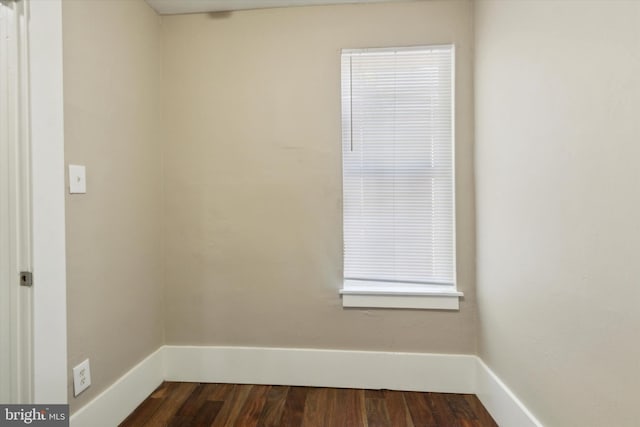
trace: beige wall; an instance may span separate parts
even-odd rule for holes
[[[73,398],[70,373],[69,399],[74,412],[162,344],[242,345],[468,353],[475,352],[474,238],[472,164],[472,9],[468,0],[380,5],[315,7],[167,17],[161,19],[142,1],[67,1],[63,3],[65,95],[65,138],[66,162],[87,165],[88,194],[67,196],[69,370],[88,356],[91,361],[93,386],[77,399]],[[457,113],[458,267],[459,287],[466,295],[459,312],[342,309],[338,292],[341,274],[341,182],[339,48],[427,44],[457,43]],[[168,303],[163,313],[163,283]]]
[[[640,382],[640,262],[640,190],[640,120],[640,1],[543,2],[539,1],[483,1],[476,4],[476,110],[478,230],[478,290],[480,321],[480,356],[547,426],[637,426],[637,389]]]
[[[640,376],[640,317],[638,313],[640,264],[634,259],[640,252],[638,173],[640,90],[640,4],[632,1],[536,2],[479,1],[476,5],[476,130],[477,134],[479,321],[476,331],[472,112],[472,5],[466,0],[282,9],[167,17],[160,19],[141,1],[64,1],[65,138],[67,162],[87,165],[89,193],[67,198],[69,368],[89,356],[92,363],[93,386],[78,399],[69,398],[74,411],[162,344],[216,344],[474,353],[478,334],[480,355],[547,426],[634,426],[633,399]],[[466,295],[459,312],[342,309],[338,295],[341,273],[341,242],[339,48],[448,43],[457,44],[457,206],[459,287]]]
[[[70,376],[69,400],[73,411],[84,404],[163,343],[162,305],[161,212],[159,105],[161,38],[160,18],[142,1],[67,1],[63,3],[65,129],[66,162],[87,165],[88,194],[66,196],[68,320],[68,341],[69,369],[89,356],[91,362],[93,385],[77,399],[73,398]]]
[[[165,206],[166,336],[167,344],[236,345],[475,353],[474,222],[472,155],[472,4],[466,0],[295,8],[163,17],[164,53]],[[340,104],[340,48],[351,48],[432,44],[455,43],[457,47],[457,212],[459,288],[466,294],[459,312],[342,309],[338,291],[341,285],[342,263]]]

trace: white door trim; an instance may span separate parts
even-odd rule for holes
[[[0,401],[16,402],[15,352],[10,350],[15,348],[16,329],[13,325],[15,303],[12,282],[13,275],[15,271],[15,244],[12,209],[14,204],[12,190],[13,174],[8,172],[13,166],[10,153],[13,142],[13,126],[16,110],[12,95],[15,78],[12,74],[12,67],[15,63],[14,52],[11,48],[12,30],[14,18],[14,11],[11,5],[0,3],[0,170],[2,174],[0,178],[0,328],[0,352]]]
[[[34,403],[67,403],[66,259],[65,255],[64,166],[63,78],[62,25],[62,0],[37,1],[21,0],[27,3],[29,18],[28,34],[29,44],[30,126],[32,169],[31,181],[32,191],[32,246],[34,279],[33,296],[33,342],[34,352],[33,369]]]
[[[2,239],[1,263],[3,294],[2,323],[6,327],[3,331],[2,400],[14,403],[29,403],[32,399],[32,288],[19,286],[19,271],[31,271],[31,219],[29,118],[27,12],[24,2],[4,2],[0,4],[0,76],[0,138],[2,150],[0,163],[2,172],[0,189],[2,210],[0,214],[0,235]]]

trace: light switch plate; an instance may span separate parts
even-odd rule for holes
[[[85,166],[79,165],[69,165],[69,190],[70,194],[82,194],[86,193],[86,173]]]

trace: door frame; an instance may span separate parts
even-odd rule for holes
[[[0,190],[3,205],[0,215],[2,254],[0,258],[2,277],[3,306],[2,310],[3,374],[2,395],[6,403],[27,403],[32,401],[32,288],[20,285],[19,276],[22,271],[31,272],[31,241],[30,146],[29,141],[28,74],[27,11],[25,2],[0,0],[0,27],[0,93],[0,137],[2,142],[0,160],[2,175]]]
[[[0,106],[7,145],[3,145],[5,181],[0,191],[5,207],[1,216],[7,238],[1,242],[4,255],[0,261],[4,278],[9,285],[5,310],[8,338],[2,343],[12,349],[6,365],[10,386],[5,390],[10,403],[67,404],[66,273],[65,242],[65,212],[63,93],[62,9],[61,0],[1,0],[3,5],[3,22],[6,26],[6,34],[13,39],[4,45],[7,53],[2,62],[3,84],[6,91],[5,103]],[[33,271],[34,287],[19,286],[18,271]]]
[[[31,173],[32,257],[34,280],[33,295],[33,403],[60,404],[67,403],[67,357],[66,292],[65,217],[65,184],[63,98],[62,1],[58,0],[18,0],[25,2],[29,19],[27,31],[29,51],[28,61],[30,120],[29,129],[31,144]]]

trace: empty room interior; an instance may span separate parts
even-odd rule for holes
[[[39,178],[33,178],[33,337],[30,402],[13,399],[11,403],[68,404],[71,426],[161,425],[386,426],[637,427],[640,370],[640,0],[417,0],[413,1],[141,0],[3,0],[0,6],[12,10],[24,1],[34,32],[28,46],[34,58],[41,45],[43,60],[31,59],[32,170],[42,176],[51,170],[53,192],[41,193]],[[39,250],[40,239],[60,244],[52,257]],[[58,130],[41,135],[35,127],[40,122]],[[43,217],[59,218],[47,232]],[[37,98],[47,89],[57,96]]]

